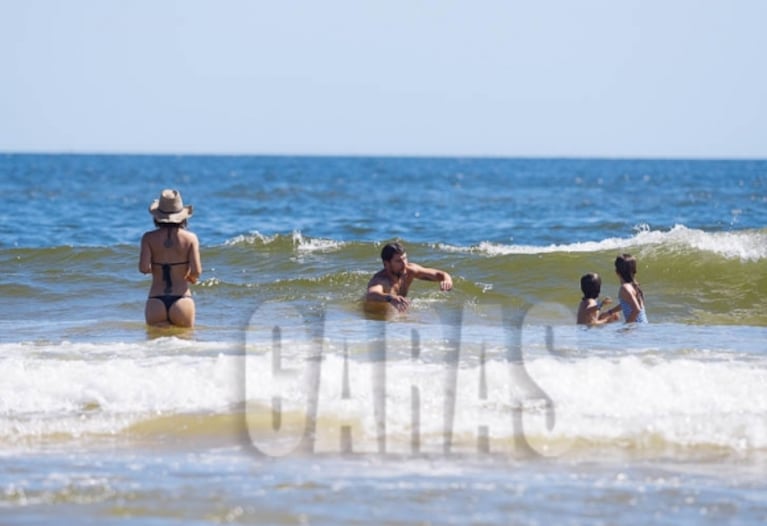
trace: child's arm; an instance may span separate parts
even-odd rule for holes
[[[612,303],[611,298],[606,297],[597,305],[600,310],[598,317],[599,323],[602,324],[617,321],[620,319],[620,311],[621,309],[620,305],[614,307],[602,313],[601,310],[602,306]]]

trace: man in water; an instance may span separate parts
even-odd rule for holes
[[[446,271],[424,267],[408,261],[406,252],[400,243],[394,242],[384,246],[381,252],[381,256],[384,268],[375,274],[369,282],[366,297],[367,302],[388,302],[400,312],[407,311],[411,301],[406,297],[411,283],[415,278],[430,281],[439,281],[441,291],[448,291],[452,289],[452,278]]]

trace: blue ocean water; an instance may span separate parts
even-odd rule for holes
[[[4,200],[2,246],[36,247],[70,245],[105,246],[134,242],[147,223],[141,213],[162,186],[182,188],[187,201],[197,205],[195,229],[210,244],[220,244],[238,235],[256,231],[268,235],[301,232],[306,236],[344,241],[379,241],[397,237],[420,243],[440,242],[468,246],[482,242],[509,243],[540,246],[602,240],[606,237],[630,236],[639,225],[665,231],[676,225],[713,232],[763,228],[767,222],[765,161],[680,161],[573,159],[499,159],[279,157],[215,157],[4,155],[0,160]]]
[[[767,439],[767,227],[767,161],[50,155],[0,155],[0,378],[0,515],[7,524],[66,522],[145,524],[231,522],[262,524],[453,523],[762,523],[767,513],[760,500]],[[195,210],[188,227],[200,237],[204,275],[193,291],[199,314],[194,331],[147,330],[142,318],[149,282],[138,270],[138,240],[152,225],[147,207],[166,187],[178,189]],[[367,281],[380,267],[380,247],[392,238],[404,242],[411,260],[451,272],[456,289],[445,294],[428,282],[413,285],[411,312],[388,321],[367,318],[359,306]],[[636,254],[651,323],[642,328],[615,324],[585,331],[574,327],[579,275],[593,270],[603,275],[603,295],[616,296],[618,285],[611,264],[620,252]],[[292,383],[275,375],[275,326],[282,336],[282,368],[296,373]],[[279,426],[271,404],[280,398]]]

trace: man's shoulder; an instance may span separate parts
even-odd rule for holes
[[[380,283],[389,284],[390,281],[386,272],[384,268],[372,276],[369,282],[370,285]]]
[[[425,267],[416,263],[408,261],[407,266],[406,264],[406,269],[408,273],[417,275],[423,271]]]

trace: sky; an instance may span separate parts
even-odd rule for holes
[[[767,2],[760,0],[312,0],[0,0],[0,152],[497,156],[504,157],[767,158]]]

